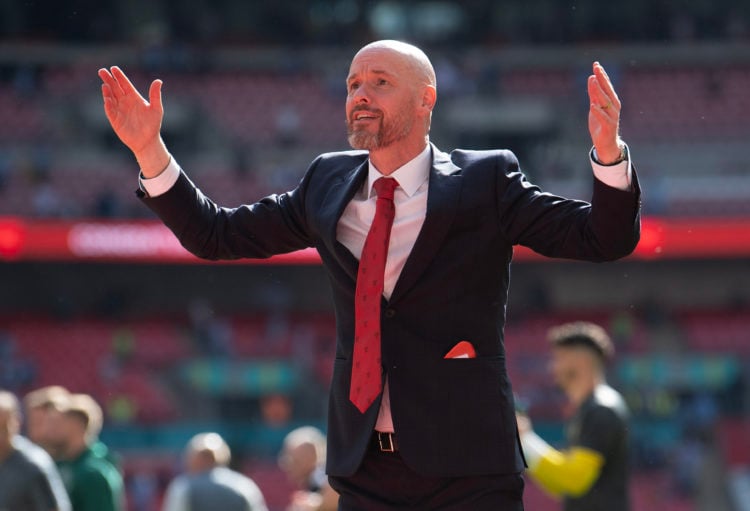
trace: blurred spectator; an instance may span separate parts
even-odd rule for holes
[[[338,506],[338,495],[330,486],[325,472],[326,450],[326,439],[322,432],[316,428],[309,426],[298,428],[290,432],[285,438],[278,462],[280,467],[286,474],[290,481],[300,489],[292,495],[291,503],[287,511],[335,511]]]
[[[136,402],[128,394],[118,394],[107,401],[107,416],[112,419],[113,422],[120,424],[127,424],[131,423],[136,419],[138,412],[138,407]]]
[[[158,477],[151,471],[133,473],[129,486],[130,490],[129,495],[129,503],[132,505],[133,511],[151,511],[156,508],[156,503],[159,493],[158,489],[159,485]]]
[[[291,147],[295,145],[299,142],[301,135],[301,121],[299,113],[296,107],[290,104],[286,104],[279,108],[275,117],[275,124],[277,140],[282,147]]]
[[[51,148],[37,143],[18,163],[19,167],[33,188],[30,199],[34,215],[41,217],[59,218],[68,215],[71,211],[65,197],[60,193],[53,180],[53,174],[55,170],[54,159],[51,155]]]
[[[123,479],[106,446],[97,440],[103,423],[101,408],[91,396],[84,394],[71,394],[63,414],[62,431],[65,443],[58,466],[69,494],[74,511],[121,511],[125,510]]]
[[[260,490],[252,480],[241,474],[228,468],[231,455],[229,448],[221,436],[216,433],[209,432],[196,435],[189,442],[186,449],[186,473],[175,478],[168,487],[161,511],[267,511],[265,500]]]
[[[633,337],[636,329],[636,321],[632,314],[628,311],[624,310],[620,310],[615,312],[611,318],[610,327],[611,336],[616,348],[622,348],[626,347]]]
[[[113,332],[111,345],[112,347],[112,353],[119,364],[124,365],[128,363],[133,358],[135,351],[135,336],[132,330],[126,327],[122,327]]]
[[[683,428],[684,434],[688,439],[694,439],[702,443],[708,443],[713,438],[715,427],[719,413],[719,409],[716,400],[712,394],[705,390],[701,390],[687,398],[686,402],[682,406],[680,412],[680,422]]]
[[[41,447],[55,459],[60,457],[64,448],[64,439],[62,435],[62,414],[68,404],[69,392],[61,386],[47,386],[35,390],[27,394],[24,399],[24,406],[27,419],[27,434],[30,440]]]
[[[528,474],[540,488],[563,501],[565,511],[625,511],[631,509],[630,502],[629,448],[630,412],[622,396],[607,384],[605,367],[613,359],[614,345],[604,329],[592,323],[574,322],[551,328],[548,338],[552,345],[552,355],[549,367],[555,384],[564,392],[574,413],[565,426],[568,449],[557,450],[536,434],[527,415],[521,411],[517,412],[519,437],[528,466]]]
[[[109,384],[113,384],[117,382],[121,375],[123,368],[128,365],[133,358],[135,350],[135,340],[133,332],[128,328],[124,327],[114,331],[112,335],[111,344],[111,352],[102,358],[100,364],[100,372],[104,381]]]
[[[39,90],[38,70],[28,65],[22,65],[17,68],[13,77],[13,88],[16,94],[21,98],[25,100],[29,100],[33,98]]]
[[[282,394],[270,394],[263,397],[260,402],[261,412],[262,419],[267,426],[274,428],[280,428],[285,426],[291,418],[293,406],[291,400],[286,396]]]
[[[0,331],[0,387],[16,392],[19,388],[28,386],[32,383],[36,375],[36,368],[32,361],[25,358],[17,354],[17,345],[14,338],[5,332]]]
[[[6,153],[0,150],[0,191],[2,191],[6,185],[10,172],[10,159]]]
[[[37,184],[32,198],[32,202],[35,214],[40,217],[62,217],[64,208],[62,198],[53,185],[46,181]]]
[[[693,497],[700,481],[700,471],[703,461],[705,447],[701,442],[693,438],[687,438],[677,445],[674,453],[673,468],[672,466],[676,489],[679,495]]]
[[[48,454],[42,449],[20,436],[21,420],[20,406],[15,396],[8,391],[0,390],[0,508],[4,511],[70,511],[70,503],[57,470]]]
[[[189,314],[191,333],[196,347],[200,354],[219,358],[231,356],[233,348],[233,332],[231,326],[227,320],[215,316],[213,311],[207,301],[200,299],[192,301],[189,308]]]
[[[117,218],[123,216],[125,212],[125,209],[118,196],[112,189],[103,189],[98,193],[94,207],[93,215],[97,218]]]

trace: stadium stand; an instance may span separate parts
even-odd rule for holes
[[[196,394],[187,402],[172,397],[180,390],[167,375],[183,363],[205,355],[189,321],[172,318],[161,319],[153,317],[131,321],[103,320],[98,318],[56,321],[45,318],[15,318],[4,321],[5,334],[17,345],[16,355],[33,363],[36,378],[26,386],[38,386],[55,383],[92,394],[104,404],[110,420],[117,426],[124,423],[151,424],[168,428],[176,419],[189,420],[201,398]],[[301,353],[312,356],[310,377],[323,389],[330,377],[334,328],[333,317],[320,313],[294,314],[259,314],[228,317],[226,323],[231,339],[227,353],[238,360],[279,360]],[[515,388],[533,416],[544,423],[554,423],[561,419],[562,401],[550,384],[546,366],[546,332],[549,327],[569,319],[586,319],[610,326],[619,320],[617,314],[590,311],[572,312],[553,314],[531,314],[511,323],[506,331],[509,371]],[[743,312],[684,311],[675,315],[679,330],[684,333],[688,353],[747,353],[742,341],[747,339],[747,315]],[[687,497],[676,498],[678,484],[671,477],[669,469],[647,464],[638,469],[632,495],[639,509],[665,508],[675,511],[692,510]],[[718,433],[724,457],[729,467],[742,467],[750,458],[746,420],[727,420],[720,422]],[[263,487],[270,502],[281,501],[289,491],[275,464],[244,450],[247,472]],[[620,343],[618,359],[648,354],[643,347],[652,344],[653,333],[644,317],[630,317],[630,339],[643,338],[638,343]],[[549,501],[531,484],[527,499],[531,510]],[[161,455],[149,470],[165,472],[167,456]],[[128,475],[138,474],[139,459],[137,455],[131,465],[126,465]],[[300,352],[301,335],[310,341],[309,351]],[[123,410],[122,398],[128,400],[130,408]],[[668,451],[680,448],[678,438]]]
[[[323,74],[301,69],[284,71],[229,71],[201,74],[157,73],[167,84],[171,100],[164,129],[180,144],[193,149],[180,152],[182,161],[194,175],[211,174],[208,192],[232,205],[294,186],[314,153],[344,147],[341,107],[343,87],[331,86]],[[750,132],[745,91],[750,85],[750,69],[744,64],[719,66],[708,63],[675,65],[670,68],[644,66],[621,66],[614,74],[625,102],[622,126],[643,161],[658,168],[661,183],[656,182],[650,206],[666,215],[727,215],[747,213],[750,185],[742,171],[749,163],[743,145]],[[101,141],[107,130],[95,93],[95,83],[89,67],[41,69],[30,92],[8,84],[0,87],[0,116],[15,120],[0,127],[2,174],[0,213],[58,217],[131,216],[140,214],[126,194],[133,188],[129,167],[117,145],[105,150],[91,142]],[[554,182],[559,168],[578,168],[569,148],[568,128],[584,105],[580,92],[586,70],[561,70],[557,65],[546,70],[504,69],[497,81],[497,95],[510,101],[531,100],[555,105],[559,133],[547,144],[557,160],[548,172],[544,159],[526,164],[539,183]],[[720,172],[726,179],[708,194],[701,179],[707,168]],[[442,101],[449,104],[477,94],[471,89],[450,94]],[[134,72],[134,81],[144,88],[153,74]],[[565,190],[577,183],[585,190],[581,175],[554,188]],[[659,164],[664,153],[670,153],[669,164]],[[61,151],[62,147],[78,147],[77,151]],[[118,204],[107,208],[107,198]],[[441,133],[448,141],[456,135]]]

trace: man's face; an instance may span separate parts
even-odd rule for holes
[[[286,474],[289,480],[301,487],[305,485],[316,466],[317,460],[315,449],[311,444],[303,444],[284,448],[279,459],[279,465]]]
[[[68,446],[71,442],[78,441],[86,436],[86,427],[80,418],[72,414],[61,413],[57,422],[58,428],[53,438],[54,441],[58,442],[58,445],[64,445]]]
[[[32,442],[42,445],[45,434],[46,414],[44,407],[35,407],[27,409],[26,416],[26,425],[27,435]]]
[[[198,452],[189,450],[186,454],[185,463],[186,471],[191,474],[199,474],[211,470],[216,464],[207,452]]]
[[[580,380],[582,376],[592,370],[592,359],[591,354],[584,349],[565,347],[557,347],[552,350],[552,355],[550,363],[550,369],[555,384],[564,391]]]
[[[18,434],[20,426],[19,419],[17,415],[6,410],[0,410],[0,446],[6,448],[10,445],[13,438]]]
[[[413,135],[416,127],[423,125],[416,122],[418,115],[417,107],[419,86],[414,71],[409,68],[404,56],[394,51],[384,48],[370,48],[362,51],[356,55],[351,64],[347,84],[346,119],[349,144],[354,148],[372,151],[389,147]],[[426,134],[426,129],[422,129],[421,137]]]
[[[58,446],[62,441],[62,428],[63,414],[52,406],[39,406],[27,410],[27,418],[26,422],[27,432],[29,439],[45,448],[49,447]]]

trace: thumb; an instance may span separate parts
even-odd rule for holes
[[[149,89],[149,102],[151,106],[161,113],[163,110],[161,91],[163,83],[161,79],[157,79],[152,82]]]

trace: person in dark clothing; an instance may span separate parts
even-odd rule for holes
[[[596,61],[587,82],[590,103],[588,125],[593,144],[588,160],[594,175],[591,203],[569,200],[543,192],[525,179],[515,155],[510,150],[454,150],[447,154],[430,142],[429,132],[438,89],[434,69],[424,51],[405,42],[387,40],[368,43],[353,56],[345,82],[346,135],[353,150],[324,153],[313,161],[296,189],[232,209],[220,207],[196,188],[167,149],[160,135],[162,117],[161,80],[153,80],[146,100],[118,66],[99,70],[105,114],[117,136],[131,149],[140,167],[137,195],[194,255],[207,259],[263,258],[308,248],[317,250],[329,278],[337,320],[336,349],[329,395],[326,471],[332,488],[338,492],[340,511],[392,509],[475,511],[522,511],[523,463],[516,425],[511,385],[507,374],[503,331],[513,247],[522,244],[545,256],[607,262],[630,254],[640,238],[640,189],[628,148],[619,136],[620,102],[603,67]],[[471,350],[473,356],[454,355]]]
[[[0,390],[0,511],[70,511],[70,504],[61,483],[59,475],[44,451],[20,435],[21,421],[19,402],[12,393]]]
[[[605,382],[605,365],[612,358],[614,351],[610,338],[602,328],[591,323],[577,322],[556,327],[550,331],[550,339],[553,347],[551,368],[555,382],[563,390],[576,411],[566,425],[567,450],[559,452],[534,433],[529,418],[522,414],[518,415],[519,430],[524,453],[529,466],[528,473],[535,482],[549,493],[563,500],[565,511],[626,511],[630,509],[628,455],[628,409],[621,395]]]
[[[62,427],[65,445],[61,458],[57,460],[60,472],[70,496],[73,511],[123,511],[125,507],[124,482],[118,466],[106,446],[98,440],[103,421],[101,408],[91,396],[84,394],[70,394],[63,414]]]

